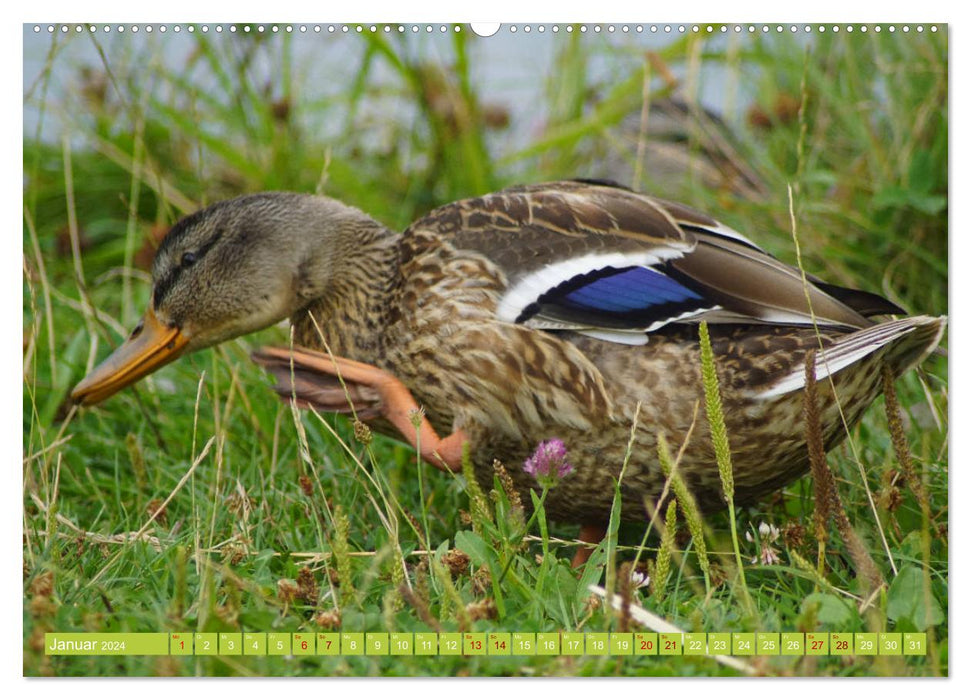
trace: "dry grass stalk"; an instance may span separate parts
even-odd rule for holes
[[[818,403],[818,394],[815,373],[815,352],[809,352],[806,361],[806,382],[804,394],[804,413],[806,421],[806,436],[816,499],[816,520],[817,536],[826,537],[826,524],[830,518],[834,521],[837,531],[845,544],[857,571],[869,584],[871,591],[883,585],[883,577],[874,561],[848,519],[836,486],[835,478],[826,461]],[[820,555],[818,566],[822,568],[824,540],[820,540]]]
[[[818,543],[818,567],[821,572],[827,534],[827,524],[829,520],[832,502],[829,496],[832,488],[832,475],[827,465],[819,413],[818,392],[815,374],[815,366],[816,350],[811,350],[806,357],[805,366],[804,413],[807,443],[814,493],[814,522],[815,536]]]
[[[923,512],[929,513],[929,504],[924,487],[914,467],[913,460],[903,425],[902,413],[896,393],[893,374],[889,366],[884,365],[882,369],[883,389],[885,400],[885,408],[892,444],[902,471],[908,484],[915,495]]]
[[[403,585],[398,588],[399,593],[406,604],[414,609],[420,620],[431,629],[439,633],[442,629],[438,619],[433,616],[424,597],[418,589],[418,587],[412,588]]]
[[[630,611],[632,592],[632,566],[631,562],[625,562],[621,565],[619,573],[618,592],[621,600],[621,604],[618,621],[618,632],[623,633],[630,631],[631,616]]]

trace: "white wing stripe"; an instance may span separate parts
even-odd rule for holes
[[[514,322],[529,305],[535,303],[542,295],[561,284],[575,277],[609,267],[620,268],[639,266],[649,267],[664,261],[682,256],[686,249],[670,248],[661,248],[649,252],[627,253],[594,253],[549,264],[526,275],[511,286],[499,301],[496,312],[499,319],[508,322]]]
[[[694,224],[682,221],[681,224],[694,229],[700,229],[719,236],[736,240],[754,248],[762,252],[765,252],[763,248],[759,246],[737,231],[719,222],[714,226]]]
[[[825,350],[816,355],[816,376],[818,382],[857,362],[890,343],[909,334],[917,328],[912,317],[876,326],[847,336]],[[805,367],[801,367],[785,376],[768,389],[756,396],[760,399],[768,399],[801,389],[805,386]]]

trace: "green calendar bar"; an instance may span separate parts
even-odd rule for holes
[[[45,633],[45,655],[98,656],[108,655],[113,656],[147,655],[156,656],[169,654],[169,634],[165,633]]]
[[[47,633],[45,637],[46,655],[267,656],[409,656],[413,655],[472,656],[715,656],[851,656],[921,656],[927,654],[927,633],[773,632],[700,633],[606,632],[563,632],[477,632],[451,633],[419,632],[302,632],[236,633],[184,632],[160,633]]]

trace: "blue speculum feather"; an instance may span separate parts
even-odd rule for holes
[[[691,305],[695,302],[703,302],[703,297],[668,276],[645,267],[634,267],[594,279],[573,289],[560,298],[559,303],[571,307],[619,314],[648,311],[662,305]]]

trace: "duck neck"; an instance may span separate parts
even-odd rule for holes
[[[383,364],[385,330],[392,321],[390,299],[399,282],[398,245],[400,236],[359,211],[342,205],[342,210],[326,240],[318,240],[313,244],[300,268],[297,287],[300,300],[297,310],[291,314],[295,344],[313,348],[327,348],[336,355],[371,364]]]

